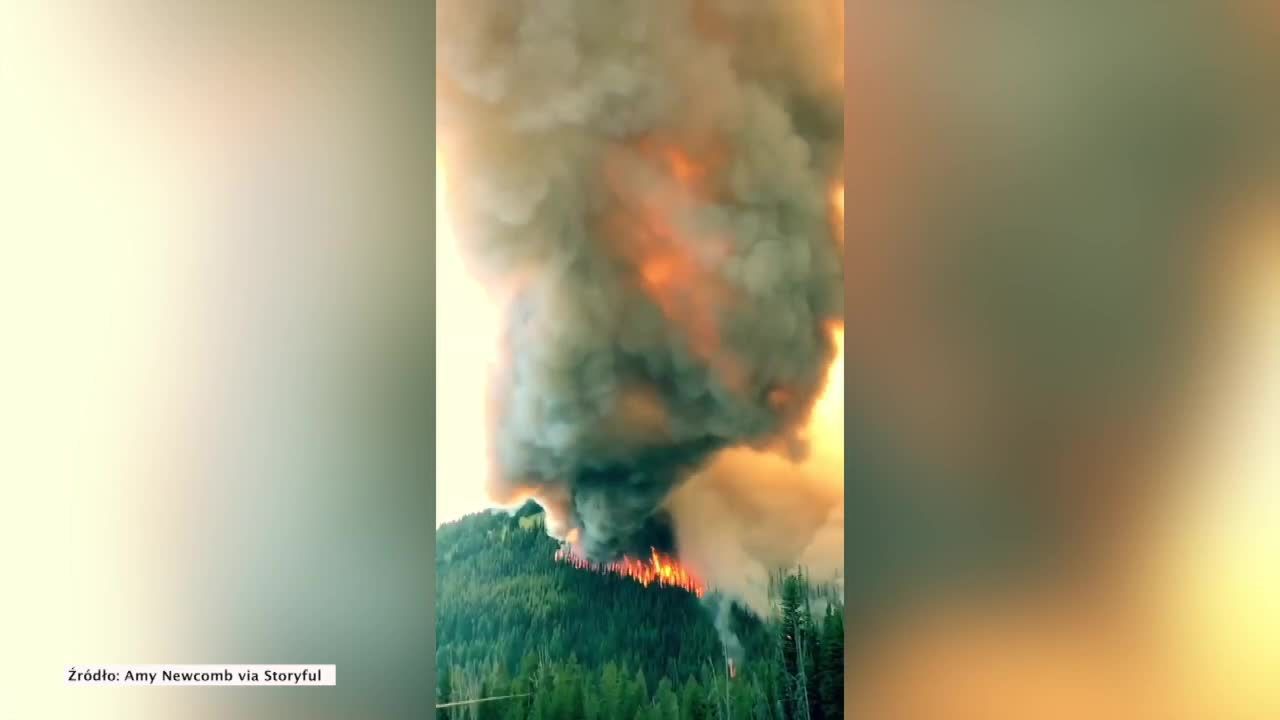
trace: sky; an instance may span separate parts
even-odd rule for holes
[[[469,273],[460,253],[457,237],[453,234],[444,193],[447,180],[442,163],[438,160],[436,178],[436,239],[437,251],[436,304],[437,352],[436,519],[437,526],[493,506],[484,488],[489,455],[485,415],[486,384],[497,338],[498,318],[496,307],[479,280]]]

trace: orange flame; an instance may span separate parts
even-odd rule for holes
[[[638,559],[627,556],[609,563],[596,563],[577,555],[567,546],[555,552],[555,559],[581,569],[601,573],[611,573],[629,578],[646,587],[655,585],[682,589],[700,598],[705,595],[706,587],[704,583],[690,572],[676,559],[652,548],[649,559]]]
[[[713,200],[716,194],[712,180],[725,160],[723,149],[714,138],[698,139],[688,146],[660,138],[647,137],[609,159],[605,167],[606,178],[622,202],[618,210],[602,220],[607,225],[601,236],[619,239],[615,248],[634,269],[636,283],[685,339],[691,352],[711,366],[726,386],[734,390],[746,384],[741,366],[722,346],[720,321],[725,309],[737,301],[735,292],[716,270],[716,258],[728,257],[731,245],[727,239],[692,228],[689,221],[696,208]],[[642,159],[656,182],[637,185],[631,174],[621,169],[637,157]]]
[[[706,175],[706,168],[696,163],[689,155],[677,148],[668,148],[664,153],[673,176],[684,187],[692,187]]]

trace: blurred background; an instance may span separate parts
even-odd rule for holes
[[[172,717],[404,717],[434,698],[431,612],[433,379],[432,196],[432,9],[429,3],[60,1],[0,3],[0,294],[4,329],[0,469],[5,488],[0,536],[5,566],[0,717]],[[336,663],[338,687],[312,689],[67,687],[66,666],[113,663]]]
[[[1274,3],[1177,1],[1157,3],[940,2],[851,3],[847,47],[846,541],[850,611],[848,713],[863,718],[1260,718],[1280,715],[1274,680],[1280,664],[1280,466],[1276,458],[1280,410],[1274,388],[1280,372],[1280,199],[1276,185],[1277,17]]]
[[[1267,718],[1280,716],[1274,680],[1280,661],[1280,394],[1280,191],[1276,182],[1279,13],[1265,0],[1171,0],[1161,3],[849,1],[846,55],[846,577],[850,611],[848,715],[869,718]],[[431,699],[434,332],[432,223],[432,3],[36,1],[0,4],[0,326],[4,344],[0,377],[4,650],[0,654],[0,717],[405,717]],[[61,671],[72,663],[337,663],[337,688],[66,688]]]

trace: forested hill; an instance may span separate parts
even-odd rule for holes
[[[709,658],[722,665],[723,652],[715,629],[697,597],[677,588],[646,587],[621,576],[580,570],[553,559],[559,544],[540,527],[541,515],[522,511],[519,518],[496,513],[470,516],[440,528],[437,535],[437,667],[483,664],[497,659],[513,674],[526,653],[547,654],[551,659],[567,660],[573,653],[582,664],[595,667],[609,660],[649,676],[694,674]]]
[[[437,529],[437,620],[438,704],[512,694],[520,697],[441,709],[441,717],[507,720],[573,718],[595,720],[640,718],[799,717],[786,695],[809,696],[820,717],[819,639],[824,630],[841,636],[831,649],[843,658],[843,624],[817,617],[803,623],[803,632],[765,624],[740,612],[733,613],[733,625],[744,643],[747,659],[730,680],[719,636],[701,600],[679,588],[642,585],[626,577],[583,570],[555,560],[558,543],[546,535],[536,506],[527,507],[514,516],[499,513],[472,515]],[[805,637],[799,660],[779,647],[782,637]],[[842,664],[836,688],[833,667],[828,669],[825,692],[832,698],[842,698]],[[796,671],[810,674],[802,689],[781,669],[788,659]],[[801,609],[792,601],[793,616]]]

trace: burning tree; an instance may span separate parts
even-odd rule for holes
[[[483,362],[467,361],[486,399],[483,448],[467,448],[484,466],[459,477],[483,479],[495,503],[510,504],[532,498],[545,510],[544,530],[574,546],[543,558],[705,598],[709,588],[680,563],[713,548],[686,531],[678,549],[672,539],[706,518],[672,513],[673,497],[733,450],[761,452],[799,466],[821,446],[841,447],[843,412],[816,413],[843,399],[842,386],[830,382],[842,354],[845,304],[843,226],[843,7],[839,2],[656,0],[634,3],[451,0],[438,5],[438,174],[447,229],[438,242],[459,269],[447,282],[469,276],[484,292],[453,293],[466,316],[468,334],[486,336]],[[722,717],[751,717],[775,705],[774,654],[738,658],[721,632],[726,652],[714,676],[700,679],[723,692]],[[744,552],[794,534],[779,513],[755,512],[754,491],[746,484],[718,489],[744,502],[716,502],[726,528],[750,526],[753,542],[737,538]],[[837,496],[789,482],[788,494],[830,517]],[[816,673],[816,647],[796,646],[803,679]],[[554,605],[564,572],[528,617]],[[735,566],[725,563],[716,581],[727,593]],[[767,568],[778,560],[751,556]],[[616,717],[637,717],[631,705]]]
[[[682,589],[702,598],[706,592],[706,586],[673,557],[650,547],[649,558],[641,559],[625,556],[612,562],[600,563],[589,560],[575,553],[571,548],[563,547],[555,553],[555,559],[580,569],[603,573],[611,573],[629,578],[644,586],[672,587]]]

